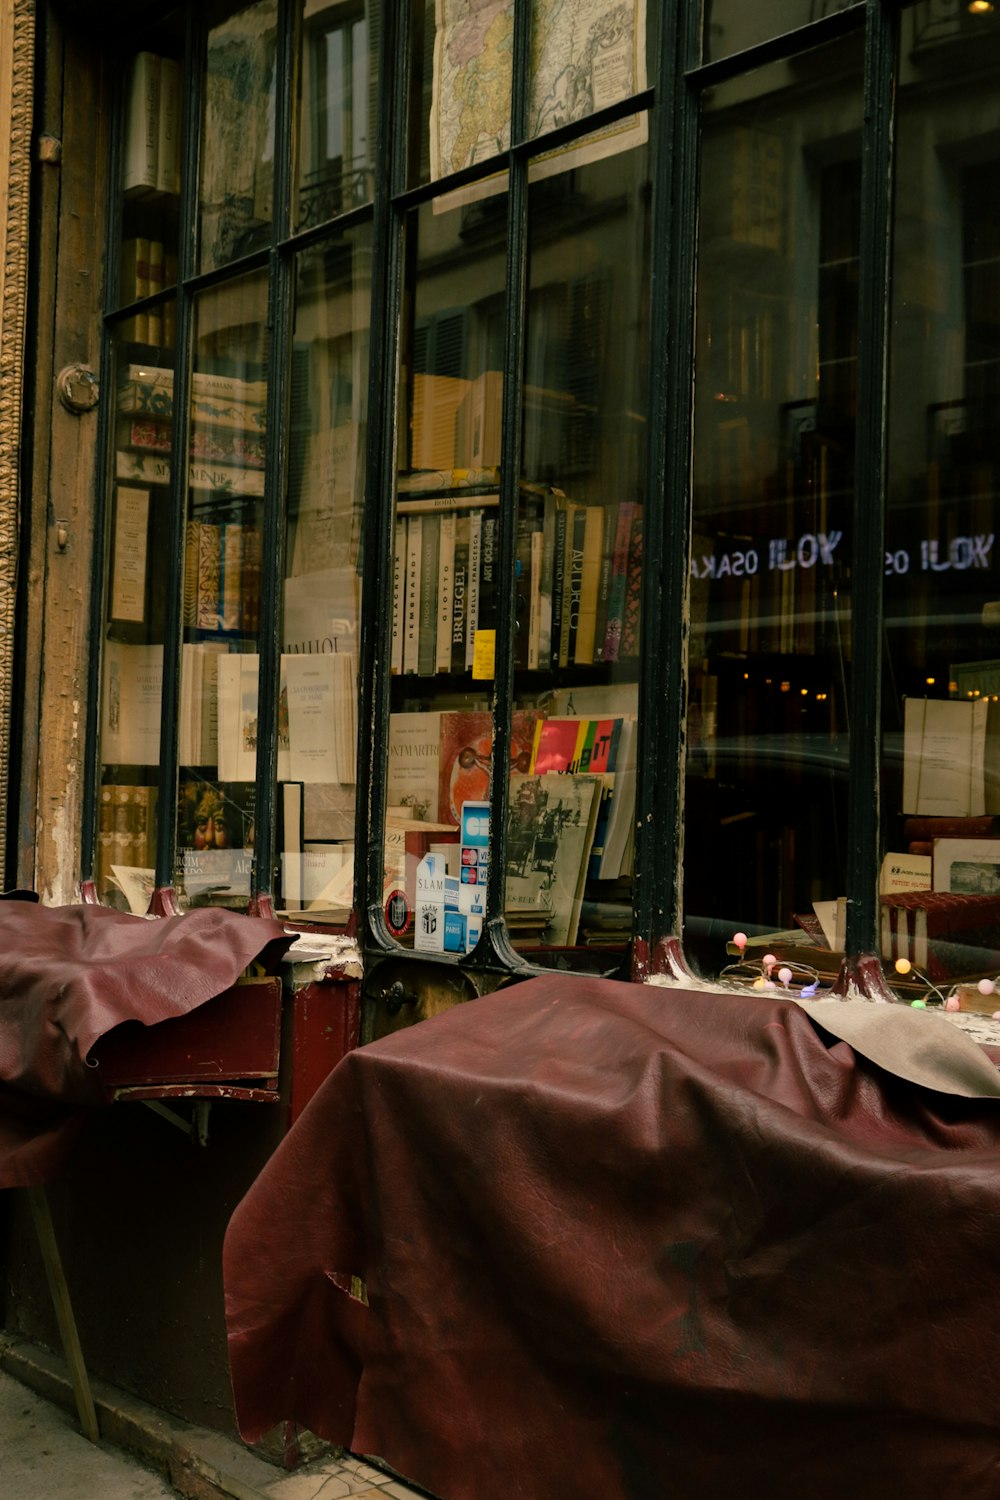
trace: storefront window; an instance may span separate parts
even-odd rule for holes
[[[835,919],[846,891],[844,832],[848,776],[847,686],[852,653],[850,612],[860,193],[861,45],[852,41],[828,47],[714,89],[704,108],[698,258],[697,325],[684,839],[684,933],[687,951],[702,973],[717,974],[737,952],[726,945],[740,931],[778,956],[815,936],[827,952],[808,964],[835,970],[844,941]]]
[[[995,86],[1000,30],[996,15],[952,14],[950,28],[928,28],[927,7],[917,6],[903,24],[892,299],[888,474],[884,583],[886,657],[883,684],[881,951],[890,978],[904,996],[940,1000],[958,986],[963,1008],[1000,1009],[995,983],[1000,972],[1000,568],[996,522],[1000,444],[1000,112]],[[963,35],[977,41],[955,71],[953,43]]]

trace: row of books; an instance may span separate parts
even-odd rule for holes
[[[260,433],[230,428],[216,428],[198,424],[192,428],[189,439],[189,456],[192,462],[204,466],[230,465],[235,469],[263,470],[265,463],[265,437]],[[173,447],[173,428],[169,421],[123,416],[119,422],[116,435],[116,445],[119,450],[130,450],[169,458]],[[235,480],[224,487],[235,489]]]
[[[148,51],[141,51],[132,58],[129,70],[126,99],[122,187],[126,198],[140,198],[163,194],[176,195],[180,189],[180,66],[177,61]]]
[[[258,628],[262,559],[260,526],[235,515],[210,519],[191,518],[186,522],[183,609],[183,623],[186,628],[232,634],[242,637],[253,636]]]
[[[630,500],[604,505],[579,505],[557,492],[522,493],[517,529],[516,581],[517,601],[515,664],[532,671],[633,658],[638,652],[643,524],[643,506]],[[491,675],[477,668],[477,637],[496,630],[498,594],[498,496],[469,494],[398,500],[394,544],[391,670],[398,674],[458,674],[471,670],[478,676]]]
[[[135,235],[125,240],[122,247],[121,270],[121,299],[124,304],[157,294],[167,286],[177,285],[177,258],[173,253],[166,251],[162,241]],[[121,338],[148,345],[170,349],[175,346],[175,305],[172,299],[134,315],[118,327]]]
[[[118,883],[114,873],[115,867],[151,868],[155,863],[157,789],[153,786],[110,783],[101,786],[99,797],[98,830],[95,876],[99,893],[104,894]]]
[[[354,784],[356,774],[357,702],[357,657],[355,651],[281,655],[278,714],[278,777],[307,783]],[[182,645],[179,741],[180,763],[195,767],[217,766],[220,781],[253,783],[256,775],[259,658],[254,651],[231,649],[246,643],[226,638]],[[163,661],[163,645],[127,643],[108,639],[104,647],[101,737],[101,757],[103,765],[154,766],[159,763]]]
[[[597,779],[599,800],[588,851],[588,877],[604,881],[618,879],[628,868],[636,773],[635,719],[630,713],[604,716],[550,715],[538,708],[516,710],[511,721],[511,776],[586,775]],[[391,714],[389,727],[388,808],[406,808],[419,820],[458,826],[463,805],[488,799],[492,772],[492,715],[487,711],[449,710]]]
[[[191,378],[191,414],[194,424],[260,434],[266,431],[267,382],[263,380],[252,380],[204,371],[193,371]],[[121,414],[143,416],[165,421],[173,417],[174,371],[169,367],[126,364],[118,373],[117,409]]]

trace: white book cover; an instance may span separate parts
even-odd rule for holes
[[[405,520],[396,519],[394,534],[392,615],[391,656],[391,673],[400,674],[403,670],[403,654],[405,607],[406,561],[406,538],[407,526]]]
[[[342,780],[333,730],[337,715],[336,659],[332,654],[283,655],[282,668],[287,693],[290,779],[303,782],[333,782]]]
[[[440,531],[435,670],[439,673],[451,673],[451,644],[454,555],[457,517],[453,512],[442,514]]]
[[[119,484],[116,488],[113,551],[113,569],[110,606],[111,618],[115,620],[141,622],[145,619],[147,555],[149,520],[149,490]]]
[[[387,780],[387,802],[390,808],[403,806],[413,809],[413,815],[420,820],[436,820],[439,814],[440,714],[435,711],[390,714]]]
[[[985,807],[984,765],[988,702],[984,699],[970,701],[909,698],[905,700],[902,812],[907,815],[964,817],[982,815]]]
[[[404,611],[403,673],[417,673],[419,666],[420,583],[421,575],[422,545],[422,517],[412,516],[407,519],[406,570],[406,585]]]
[[[106,641],[104,647],[101,728],[101,759],[104,764],[159,765],[163,657],[162,645],[143,645]]]

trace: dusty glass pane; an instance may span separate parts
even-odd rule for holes
[[[883,684],[881,951],[889,976],[904,995],[991,1013],[1000,1006],[1000,765],[1000,561],[996,536],[1000,438],[1000,109],[994,83],[1000,51],[1000,21],[995,13],[939,12],[934,28],[927,8],[919,5],[903,19],[892,291],[888,474],[884,582],[886,661]],[[976,40],[956,69],[954,43],[964,36]]]
[[[311,920],[346,921],[353,903],[357,728],[358,649],[361,603],[362,523],[369,341],[371,233],[364,227],[304,251],[297,262],[289,424],[289,478],[286,517],[285,575],[282,593],[282,701],[287,711],[288,747],[279,751],[277,810],[280,865],[279,905],[291,915],[301,912]]]
[[[254,836],[258,717],[270,707],[258,705],[258,658],[267,376],[267,277],[255,274],[203,293],[196,299],[189,435],[190,446],[185,529],[178,760],[176,891],[182,904],[245,906],[249,897]],[[279,748],[288,732],[279,713]]]
[[[846,894],[844,836],[849,754],[847,686],[851,665],[850,615],[860,202],[861,46],[852,40],[755,73],[714,90],[704,108],[699,236],[684,842],[684,933],[687,952],[700,970],[713,976],[741,957],[732,940],[738,931],[750,940],[738,976],[757,976],[765,953],[789,960],[796,985],[835,973],[844,939],[835,918]]]
[[[863,13],[864,7],[855,0],[761,0],[749,5],[745,0],[704,0],[703,58],[707,61],[727,56],[838,12],[854,8]]]
[[[207,44],[198,225],[200,269],[208,270],[246,254],[268,241],[273,217],[277,0],[259,0],[210,27]]]

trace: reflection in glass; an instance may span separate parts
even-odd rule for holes
[[[196,300],[189,439],[190,456],[186,509],[178,743],[177,852],[175,886],[182,904],[245,906],[249,897],[253,846],[258,708],[258,646],[264,482],[267,351],[267,281],[257,274],[204,292]],[[287,746],[287,713],[279,712],[279,755]]]
[[[169,497],[170,456],[173,434],[173,364],[140,360],[133,339],[133,319],[117,325],[113,350],[116,406],[102,668],[100,727],[101,776],[94,878],[100,900],[139,914],[146,912],[154,883],[157,799],[167,575],[163,561],[171,549]]]
[[[800,954],[802,979],[836,970],[838,898],[845,896],[844,847],[848,744],[846,686],[850,663],[850,563],[855,405],[860,173],[860,48],[851,43],[812,54],[719,88],[704,109],[699,238],[684,861],[685,943],[699,969],[713,975],[728,964],[727,942],[740,930],[778,956]]]
[[[361,531],[369,342],[370,230],[366,227],[316,246],[300,255],[297,266],[289,441],[289,474],[282,623],[282,701],[287,710],[288,748],[280,754],[278,795],[280,871],[279,905],[291,913],[306,909],[313,920],[347,920],[353,900],[358,651],[360,611]]]
[[[703,44],[703,59],[707,61],[728,56],[797,28],[839,12],[855,8],[862,14],[865,7],[856,0],[757,0],[753,5],[741,0],[705,0]]]
[[[377,43],[381,22],[381,4],[374,0],[366,4],[332,4],[325,0],[301,0],[299,138],[294,216],[296,229],[306,229],[372,200],[374,193],[374,158],[377,118]]]
[[[634,807],[639,603],[645,488],[649,223],[648,155],[644,148],[605,158],[605,142],[598,138],[572,148],[577,164],[592,144],[593,160],[532,182],[529,195],[529,255],[521,480],[516,542],[516,692],[506,878],[506,915],[513,942],[540,962],[563,961],[566,948],[593,949],[574,958],[578,966],[612,966],[631,934],[631,831]]]
[[[411,0],[412,57],[410,95],[417,118],[413,121],[409,179],[412,184],[434,180],[507,150],[510,140],[514,0],[486,0],[471,7],[467,0]]]
[[[401,933],[403,940],[434,951],[465,951],[481,927],[482,865],[478,852],[462,867],[458,842],[463,806],[476,816],[475,838],[468,848],[485,853],[485,813],[477,805],[489,796],[492,743],[491,701],[499,585],[497,554],[504,307],[506,194],[446,211],[428,203],[407,220],[407,280],[400,368],[396,503],[394,529],[394,600],[391,627],[392,712],[390,716],[385,870],[386,894],[403,889],[417,922]],[[422,907],[416,887],[418,857],[433,851],[441,862]]]
[[[951,17],[951,33],[975,35],[979,44],[958,75],[937,46],[950,35],[928,31],[922,6],[904,20],[895,208],[884,595],[887,657],[883,681],[883,792],[882,955],[890,977],[904,995],[925,994],[935,1003],[960,979],[962,1007],[994,1011],[1000,1000],[990,985],[1000,972],[1000,762],[996,754],[1000,708],[1000,560],[995,539],[1000,443],[1000,109],[995,88],[1000,29],[995,15]]]
[[[199,207],[199,262],[201,271],[219,266],[248,253],[268,242],[273,214],[273,199],[276,62],[276,0],[259,0],[209,29],[207,50]]]

